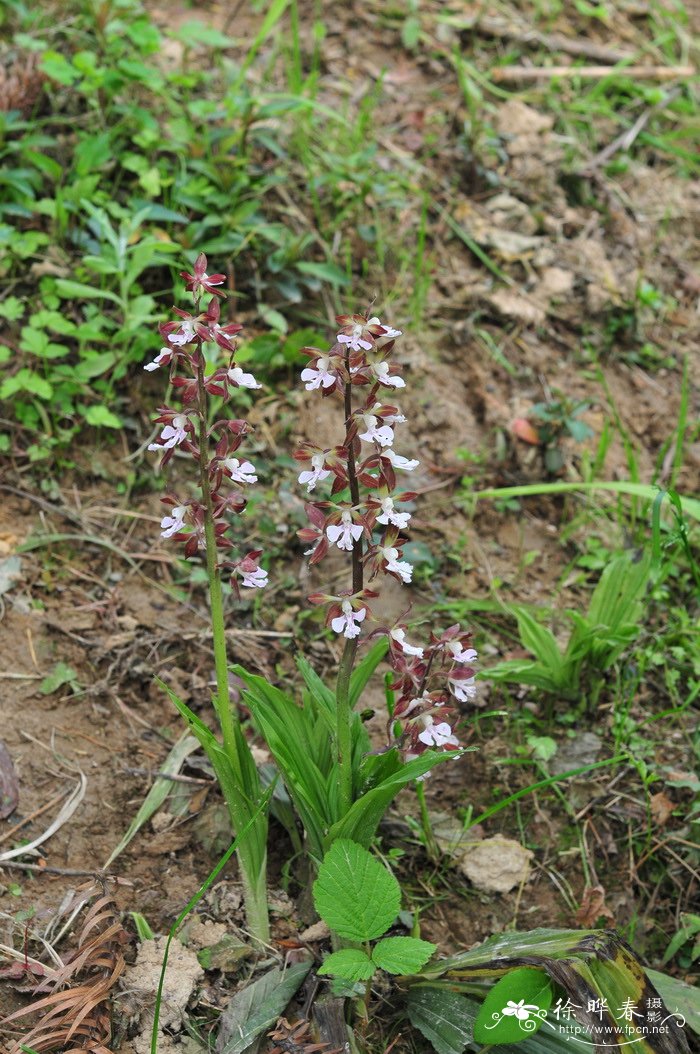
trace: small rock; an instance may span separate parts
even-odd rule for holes
[[[486,892],[506,893],[525,882],[529,876],[530,870],[529,864],[534,854],[513,840],[497,836],[476,843],[461,856],[458,866],[475,887]]]
[[[599,736],[590,732],[582,732],[572,739],[559,744],[557,753],[550,762],[550,768],[552,775],[560,775],[565,772],[594,763],[597,759],[602,747],[602,742]]]
[[[555,297],[561,297],[570,292],[573,287],[574,281],[574,276],[572,272],[558,267],[553,266],[551,267],[546,267],[542,273],[541,281],[538,292],[548,299]]]
[[[309,943],[326,939],[330,937],[330,930],[326,922],[321,920],[306,928],[300,935],[300,940]]]
[[[197,954],[198,963],[206,970],[219,970],[223,972],[235,972],[241,961],[247,958],[253,953],[250,946],[242,942],[232,935],[227,933],[216,943],[210,946],[202,948]]]
[[[194,952],[177,941],[171,942],[161,1001],[159,1024],[159,1049],[167,1050],[167,1044],[160,1045],[163,1029],[177,1031],[183,1023],[186,1008],[194,992],[196,985],[204,978],[204,972]],[[139,995],[144,1005],[151,1007],[158,987],[166,941],[164,936],[140,943],[135,963],[126,969],[124,977],[125,988]],[[141,1033],[133,1039],[133,1054],[149,1054],[154,1011],[148,1010],[141,1018]]]
[[[488,296],[488,302],[506,317],[516,319],[527,324],[540,325],[545,321],[546,313],[542,307],[516,293],[505,290],[498,290]]]

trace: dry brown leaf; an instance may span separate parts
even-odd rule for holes
[[[526,418],[516,418],[511,424],[511,431],[514,436],[522,441],[531,445],[539,445],[540,441],[539,433]]]
[[[614,915],[605,902],[605,889],[601,886],[587,887],[584,891],[580,907],[575,916],[576,923],[580,926],[586,928],[594,928],[600,918],[604,918],[609,924],[614,924]]]
[[[669,819],[675,807],[675,803],[662,791],[651,796],[650,803],[650,810],[652,819],[657,826],[663,826]]]
[[[41,1013],[40,1020],[10,1050],[9,1054],[19,1054],[22,1044],[42,1054],[46,1051],[69,1047],[74,1051],[88,1051],[92,1054],[110,1054],[111,1023],[110,1000],[112,989],[126,966],[120,947],[128,938],[119,921],[116,907],[108,894],[103,894],[93,903],[85,918],[76,950],[58,971],[31,988],[35,995],[49,990],[49,994],[3,1019],[5,1025],[34,1013]],[[61,992],[63,985],[71,986]]]

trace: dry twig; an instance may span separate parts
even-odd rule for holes
[[[693,77],[696,71],[694,67],[689,65],[681,66],[622,66],[618,68],[607,66],[558,66],[534,67],[514,65],[496,68],[490,72],[491,80],[496,83],[525,83],[558,78],[566,78],[603,79],[612,75],[619,75],[641,80],[649,80],[662,81]]]

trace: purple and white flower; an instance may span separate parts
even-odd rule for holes
[[[405,387],[405,381],[399,376],[391,374],[389,363],[385,361],[371,364],[370,368],[378,383],[383,386],[390,387],[401,388]]]
[[[398,645],[405,654],[422,658],[424,653],[423,648],[411,645],[405,640],[405,630],[400,627],[396,627],[390,631],[390,636]]]
[[[394,438],[394,433],[392,428],[388,424],[383,423],[377,427],[381,419],[370,413],[360,415],[366,430],[364,433],[359,434],[359,438],[367,442],[375,442],[384,447],[389,447],[393,444]]]
[[[163,347],[156,358],[152,361],[144,365],[144,369],[150,372],[156,370],[162,365],[169,363],[172,357],[172,348]]]
[[[413,567],[409,562],[400,560],[400,551],[395,547],[390,546],[386,547],[379,547],[378,551],[382,558],[386,561],[385,570],[393,573],[399,576],[404,583],[409,583],[412,577]]]
[[[233,481],[241,483],[256,483],[258,479],[255,466],[249,461],[241,461],[237,458],[231,457],[222,460],[221,464],[227,474]]]
[[[393,449],[389,448],[384,451],[382,456],[386,457],[391,463],[394,468],[405,471],[413,471],[420,464],[419,460],[413,459],[409,459],[397,454]]]
[[[387,497],[381,500],[381,513],[377,515],[376,522],[385,525],[392,524],[401,530],[406,529],[408,523],[411,518],[411,514],[407,512],[397,512],[392,497]]]
[[[244,372],[242,368],[238,366],[233,366],[227,370],[227,378],[230,383],[237,387],[244,387],[250,389],[258,389],[262,388],[262,384],[258,383],[252,374]]]
[[[332,544],[336,544],[339,549],[348,551],[352,551],[354,544],[362,535],[364,528],[359,524],[355,524],[352,519],[351,513],[346,510],[342,512],[340,524],[332,524],[326,527],[326,534],[329,540]]]
[[[187,318],[182,323],[179,329],[174,332],[169,334],[167,339],[172,344],[179,347],[193,342],[195,335],[195,330],[193,322]]]
[[[448,641],[446,647],[451,652],[454,662],[459,663],[471,663],[477,659],[477,652],[474,648],[463,649],[461,644],[457,641]]]
[[[430,747],[440,747],[448,745],[456,747],[460,746],[459,740],[452,734],[452,728],[447,722],[433,723],[432,718],[429,716],[423,719],[430,722],[424,730],[418,735],[418,739],[423,743]]]
[[[339,333],[337,335],[338,343],[348,345],[351,350],[356,351],[363,350],[368,351],[372,349],[372,343],[363,338],[363,332],[366,324],[354,324],[351,334]]]
[[[160,451],[173,448],[187,439],[187,433],[186,426],[188,422],[187,414],[175,414],[172,419],[171,424],[166,424],[160,436],[162,443],[153,443],[148,446],[148,451]]]
[[[262,588],[267,585],[268,575],[267,571],[259,567],[251,571],[247,571],[239,568],[241,579],[241,586],[245,588]]]
[[[315,489],[316,483],[326,478],[330,475],[330,470],[325,469],[325,458],[324,454],[316,454],[311,457],[310,461],[311,465],[311,469],[302,471],[298,477],[298,482],[303,485],[305,484],[309,493]]]
[[[185,525],[185,516],[187,512],[187,506],[175,506],[172,510],[170,515],[166,515],[161,521],[160,525],[163,529],[160,536],[163,538],[169,538],[183,529]]]
[[[318,389],[322,386],[326,388],[330,387],[336,383],[336,375],[329,370],[331,361],[329,356],[320,356],[316,361],[315,367],[308,366],[302,371],[301,376],[302,381],[305,381],[305,388],[309,391]]]
[[[462,678],[450,673],[448,677],[448,683],[451,690],[457,700],[461,702],[468,702],[476,698],[477,692],[476,682],[474,677]]]
[[[362,608],[358,611],[354,611],[351,604],[348,600],[343,600],[341,607],[343,613],[337,617],[332,619],[331,624],[333,631],[349,639],[353,639],[359,635],[361,630],[360,623],[365,619],[367,612],[365,608]]]

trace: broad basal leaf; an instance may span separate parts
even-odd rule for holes
[[[317,974],[337,976],[352,982],[370,979],[375,971],[375,966],[364,951],[360,949],[343,949],[332,954],[325,959],[321,967],[317,970]]]
[[[405,936],[396,936],[380,940],[374,948],[372,954],[372,959],[375,965],[392,974],[406,974],[413,973],[420,969],[437,950],[437,946],[429,942],[416,938]]]
[[[542,1026],[552,1001],[553,989],[545,971],[529,968],[511,970],[490,990],[480,1010],[474,1025],[474,1039],[481,1044],[509,1044],[516,1043],[530,1036]]]
[[[400,909],[400,889],[397,880],[373,855],[359,845],[347,839],[338,839],[326,854],[319,869],[319,875],[313,887],[314,902],[318,913],[337,934],[348,939],[362,942],[376,938],[385,932],[394,920]]]
[[[216,1054],[241,1054],[265,1030],[270,1028],[278,1019],[304,980],[311,966],[309,961],[290,965],[285,970],[273,969],[234,995],[221,1016],[216,1045]]]
[[[472,1038],[471,1025],[473,1021],[472,1007],[467,999],[457,993],[447,990],[435,990],[427,988],[415,988],[410,991],[406,1003],[407,1012],[411,1024],[421,1032],[439,1054],[461,1054],[467,1044]]]

